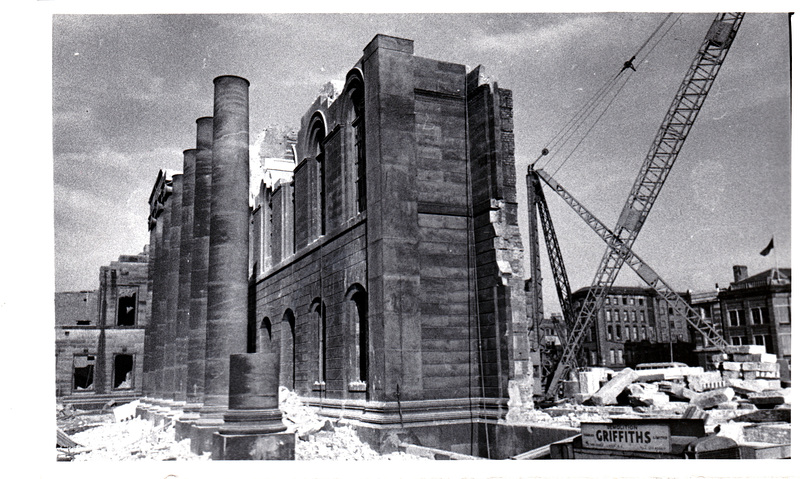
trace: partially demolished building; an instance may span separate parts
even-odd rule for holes
[[[99,274],[99,289],[94,291],[66,292],[56,293],[55,300],[56,354],[56,395],[60,400],[74,404],[102,404],[108,401],[126,401],[141,395],[143,384],[144,329],[147,323],[147,294],[148,253],[145,251],[137,255],[124,255],[108,265],[101,267]]]
[[[545,413],[532,409],[532,396],[540,391],[540,345],[558,346],[560,321],[554,319],[529,332],[534,302],[523,273],[523,245],[518,228],[512,94],[487,78],[481,69],[414,56],[413,41],[377,34],[338,87],[327,87],[304,114],[297,130],[269,130],[277,142],[258,145],[263,161],[254,175],[250,165],[249,80],[233,75],[214,79],[213,115],[197,119],[196,144],[185,152],[182,172],[159,171],[150,196],[149,244],[140,256],[124,257],[101,270],[99,291],[57,294],[57,394],[76,399],[139,397],[138,416],[174,422],[177,439],[190,438],[192,450],[219,459],[294,459],[295,434],[286,430],[277,395],[280,385],[294,391],[320,415],[355,426],[361,439],[379,451],[422,446],[429,456],[506,458],[699,457],[710,451],[747,457],[785,457],[789,451],[782,436],[767,448],[744,443],[764,439],[762,428],[753,427],[739,441],[709,434],[704,409],[717,408],[722,423],[738,408],[785,404],[784,377],[769,342],[788,343],[790,272],[767,282],[757,274],[708,311],[750,311],[752,325],[737,321],[725,335],[755,336],[756,346],[740,344],[707,359],[719,372],[695,368],[625,369],[613,375],[605,366],[580,371],[563,386],[579,405],[560,404]],[[645,290],[616,287],[587,342],[589,365],[622,367],[647,357],[628,349],[639,340],[652,355],[654,343],[692,342],[685,323],[673,323],[672,315]],[[591,443],[593,439],[620,443],[612,431],[632,428],[660,432],[666,440],[651,448]],[[633,424],[633,409],[654,407],[682,417],[657,417]],[[588,402],[609,417],[578,418]],[[768,285],[775,294],[766,302],[752,295]],[[565,423],[541,422],[542,417],[570,416]],[[766,419],[782,418],[785,413],[776,408]],[[254,176],[262,181],[255,194],[250,184]]]
[[[248,81],[231,75],[215,79],[214,116],[198,119],[197,147],[186,151],[183,173],[160,172],[150,199],[150,266],[148,278],[149,319],[144,343],[144,414],[172,414],[179,418],[178,434],[192,438],[196,451],[213,449],[218,457],[231,458],[236,454],[231,437],[255,431],[280,432],[275,416],[278,384],[291,388],[323,414],[351,420],[366,440],[378,446],[405,433],[420,443],[491,457],[497,423],[507,412],[510,393],[531,383],[521,240],[517,223],[512,95],[485,78],[480,67],[468,73],[466,66],[416,57],[412,41],[378,34],[348,74],[341,94],[319,96],[302,119],[295,146],[293,178],[263,185],[253,207],[248,204]]]

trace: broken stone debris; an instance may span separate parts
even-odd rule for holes
[[[790,426],[791,388],[783,388],[780,378],[764,377],[778,368],[766,364],[778,364],[760,347],[747,346],[735,349],[728,354],[715,356],[717,371],[698,371],[699,368],[684,368],[685,376],[670,374],[671,380],[665,380],[666,375],[657,370],[634,371],[629,368],[616,373],[605,368],[591,368],[578,372],[573,380],[579,388],[570,402],[527,412],[516,412],[514,417],[508,416],[507,422],[513,424],[548,424],[559,426],[579,427],[582,422],[593,422],[623,417],[703,419],[709,436],[718,433],[720,427],[728,431],[739,428],[742,434],[725,433],[743,446],[764,443],[783,445],[790,444]],[[743,373],[751,369],[759,374],[757,378],[747,378]],[[723,371],[734,371],[736,377],[725,377]],[[742,425],[726,426],[734,422]]]
[[[279,406],[284,414],[284,421],[288,432],[296,432],[295,454],[296,460],[305,460],[326,459],[351,461],[380,459],[385,460],[412,460],[425,459],[417,455],[398,452],[381,455],[359,439],[356,430],[342,421],[335,421],[320,418],[311,407],[304,405],[296,394],[284,387],[279,388]]]
[[[57,458],[61,461],[84,461],[107,460],[121,461],[142,460],[182,461],[195,460],[210,460],[210,453],[199,456],[191,452],[189,439],[176,442],[174,426],[171,422],[155,424],[137,417],[128,418],[128,408],[118,405],[113,414],[80,411],[68,406],[58,405],[59,426],[62,430],[67,420],[72,420],[72,435],[62,431],[57,433]],[[352,426],[321,418],[309,407],[302,404],[297,395],[285,388],[280,389],[280,405],[288,431],[297,433],[296,460],[332,459],[339,460],[418,460],[426,458],[417,455],[400,452],[381,455],[359,439],[356,431]],[[86,421],[76,425],[73,417],[82,417]]]

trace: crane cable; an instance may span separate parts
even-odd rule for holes
[[[581,134],[576,144],[558,167],[559,170],[577,149],[592,129],[599,121],[619,94],[631,76],[626,76],[620,86],[619,80],[623,77],[623,73],[629,68],[633,69],[632,60],[645,49],[674,13],[670,13],[664,18],[645,41],[641,45],[621,70],[607,81],[587,102],[559,131],[545,146],[534,162],[535,165],[543,156],[554,153],[542,167],[546,167],[556,156],[561,149],[578,133],[581,128],[599,108],[603,109],[593,121],[590,127]],[[641,60],[645,60],[659,43],[674,26],[680,18],[680,13],[649,49]],[[607,98],[610,93],[610,100]]]
[[[625,70],[629,68],[635,71],[632,62],[650,42],[655,35],[663,26],[672,14],[668,14],[661,22],[634,54],[617,74],[609,79],[606,83],[587,103],[582,109],[578,111],[571,121],[556,135],[556,145],[551,149],[557,152],[563,144],[567,142],[578,129],[595,110],[599,105],[600,102],[614,86],[620,78]],[[559,137],[566,128],[568,132],[559,138]],[[543,149],[543,155],[546,154]]]
[[[627,82],[632,77],[628,75],[623,83],[611,98],[606,106],[594,121],[591,126],[587,129],[579,139],[577,143],[564,158],[551,176],[554,176],[567,162],[586,138],[613,103],[616,98],[622,90]],[[671,29],[672,29],[679,19],[680,14],[672,23],[661,35],[658,39],[647,51],[642,59],[644,60],[648,57]],[[653,35],[648,40],[652,39]],[[660,28],[663,22],[659,27]]]
[[[655,35],[663,26],[672,14],[668,14],[639,48],[631,58],[619,72],[608,80],[606,83],[567,124],[545,147],[539,157],[534,163],[547,154],[552,150],[555,156],[562,147],[577,133],[579,129],[606,99],[608,93],[615,87],[625,70],[629,68],[635,70],[632,64],[633,59],[647,46]],[[617,92],[612,95],[609,105],[619,93],[625,83],[624,81],[622,85],[618,87]],[[585,131],[578,142],[581,143],[589,131]],[[607,111],[608,105],[601,111],[600,118]],[[547,166],[553,158],[552,156],[543,166]],[[548,146],[556,141],[552,148],[548,150]],[[673,27],[675,22],[665,32],[662,36]],[[626,81],[631,77],[628,74]],[[648,53],[652,51],[652,46]],[[570,152],[570,156],[574,149]]]

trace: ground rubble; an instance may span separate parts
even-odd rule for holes
[[[731,438],[738,444],[764,443],[785,445],[791,443],[791,387],[788,381],[782,382],[776,358],[758,346],[733,346],[727,353],[713,356],[717,370],[707,371],[692,367],[637,371],[627,368],[617,372],[604,368],[589,368],[577,373],[566,389],[573,392],[572,397],[550,407],[517,411],[507,417],[506,423],[518,425],[541,425],[579,427],[582,422],[604,422],[616,418],[699,418],[705,421],[706,434]]]
[[[156,424],[137,417],[120,421],[114,410],[84,411],[68,405],[57,404],[57,459],[61,461],[94,461],[98,460],[129,461],[133,460],[182,461],[210,460],[210,453],[199,456],[191,452],[189,438],[176,442],[174,425],[169,421]],[[371,460],[420,460],[425,458],[418,455],[399,452],[380,454],[360,440],[355,429],[344,422],[321,418],[313,409],[303,404],[295,393],[281,387],[279,396],[281,409],[288,432],[294,432],[296,439],[295,460],[340,460],[348,461]]]
[[[287,426],[287,432],[295,432],[296,436],[295,451],[296,460],[310,460],[323,459],[352,461],[365,460],[419,460],[424,458],[417,455],[400,452],[394,452],[382,455],[360,440],[355,429],[351,426],[342,422],[323,418],[317,415],[312,408],[303,405],[298,396],[287,388],[281,387],[279,391],[280,407],[284,414],[284,422]]]

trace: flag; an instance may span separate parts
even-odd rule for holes
[[[771,238],[771,239],[769,243],[760,253],[761,256],[766,256],[771,252],[774,247],[774,238]]]

